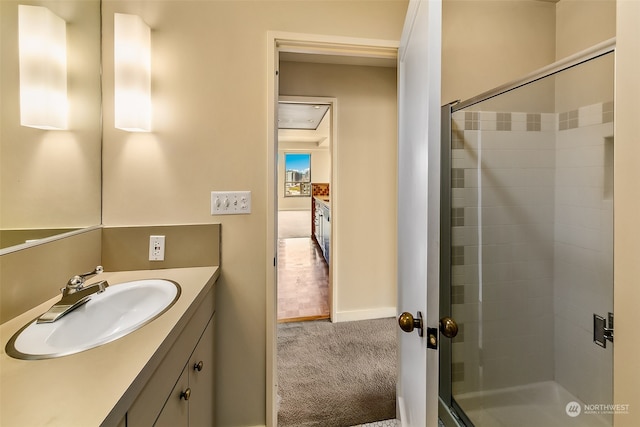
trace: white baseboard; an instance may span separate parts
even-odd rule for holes
[[[354,321],[375,319],[392,317],[396,317],[396,306],[392,307],[384,307],[361,310],[345,311],[340,312],[336,312],[335,317],[331,320],[334,322],[339,322]]]

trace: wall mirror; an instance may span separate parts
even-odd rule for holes
[[[100,0],[1,0],[0,5],[1,32],[0,107],[0,254],[11,252],[54,236],[101,224],[101,10]],[[67,95],[68,120],[65,129],[45,130],[21,125],[20,97],[19,22],[19,5],[43,6],[65,22],[66,35]]]

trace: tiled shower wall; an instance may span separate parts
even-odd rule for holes
[[[452,257],[453,315],[464,327],[464,336],[456,338],[453,345],[453,394],[501,388],[551,379],[553,375],[553,337],[549,332],[553,326],[553,238],[555,150],[554,137],[557,127],[557,116],[552,114],[501,113],[491,112],[459,112],[454,114],[453,128],[452,193]]]
[[[613,312],[613,112],[612,102],[580,108],[577,114],[577,125],[569,119],[565,130],[560,113],[560,130],[556,136],[556,170],[554,268],[554,335],[555,339],[554,376],[556,381],[585,403],[600,404],[612,403],[612,372],[613,346],[610,342],[606,349],[593,344],[593,313],[607,318],[607,312]]]
[[[595,311],[605,317],[611,306],[612,213],[611,208],[612,172],[607,169],[612,158],[612,122],[611,103],[589,105],[567,113],[537,113],[455,112],[452,125],[452,293],[453,315],[461,325],[461,334],[453,341],[453,394],[495,389],[554,379],[586,402],[604,403],[607,391],[595,395],[591,374],[597,371],[595,384],[610,384],[610,354],[592,343],[591,314]]]

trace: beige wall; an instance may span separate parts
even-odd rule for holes
[[[458,100],[465,100],[497,86],[516,79],[554,61],[555,31],[555,3],[531,0],[512,1],[491,0],[443,0],[442,65],[442,104]]]
[[[337,98],[337,141],[332,141],[333,167],[337,169],[337,179],[331,183],[332,245],[331,263],[333,270],[333,277],[337,290],[334,300],[336,304],[336,320],[352,320],[395,315],[396,297],[396,211],[395,202],[397,198],[397,107],[396,68],[284,62],[280,64],[280,95],[321,96]]]
[[[614,416],[614,426],[619,427],[630,427],[640,425],[640,395],[638,388],[640,381],[640,342],[637,329],[640,322],[640,287],[638,283],[640,276],[640,264],[638,260],[640,252],[640,224],[638,220],[640,201],[638,186],[640,182],[640,139],[638,128],[640,89],[640,25],[640,0],[618,0],[617,5],[617,23],[615,127],[615,147],[614,160],[615,164],[614,249],[614,281],[615,338],[614,363],[614,402],[620,404],[628,404],[630,414]]]
[[[100,91],[100,5],[98,1],[24,1],[2,0],[0,4],[2,59],[0,63],[0,85],[2,89],[0,111],[0,229],[73,228],[100,224],[100,158],[101,154]],[[18,35],[18,3],[36,5],[45,5],[53,12],[66,21],[67,53],[67,95],[69,103],[68,129],[50,131],[20,126]]]
[[[218,312],[218,391],[218,426],[265,425],[266,333],[265,329],[266,305],[266,269],[267,199],[267,94],[267,31],[271,30],[395,40],[399,39],[407,5],[406,1],[130,1],[107,1],[103,2],[104,20],[104,200],[103,219],[106,226],[148,224],[222,223],[222,268],[217,290]],[[113,57],[112,34],[114,12],[139,14],[152,28],[153,104],[153,132],[149,134],[129,134],[113,128]],[[252,215],[210,217],[209,199],[211,190],[251,190],[253,199]],[[368,199],[358,207],[374,203]]]
[[[560,0],[556,6],[556,59],[559,60],[616,36],[616,18],[615,14],[616,4],[615,0]],[[582,69],[580,73],[564,73],[557,76],[556,91],[556,112],[564,112],[595,103],[613,101],[612,88],[609,79],[601,77],[611,75],[611,67],[607,61],[600,61]],[[589,87],[588,91],[579,88]]]
[[[560,0],[556,5],[556,60],[561,59],[588,48],[602,41],[616,36],[616,0]]]
[[[0,323],[3,323],[55,296],[60,294],[60,289],[65,286],[70,277],[92,269],[101,263],[101,229],[95,229],[48,243],[10,253],[0,256]]]

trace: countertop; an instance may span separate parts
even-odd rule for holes
[[[218,267],[198,267],[173,269],[112,272],[105,272],[88,280],[87,285],[98,280],[107,280],[112,285],[132,280],[155,278],[172,280],[180,284],[182,291],[181,296],[171,308],[161,316],[138,330],[110,343],[72,355],[46,360],[19,360],[8,356],[5,351],[6,344],[15,332],[45,311],[60,298],[56,297],[30,310],[0,326],[0,426],[98,426],[102,424],[117,424],[122,419],[141,388],[151,375],[164,354],[172,345],[209,290],[213,287],[219,273]]]
[[[331,205],[330,202],[330,198],[326,196],[313,196],[315,199],[317,203],[323,204],[327,206],[330,210]]]

